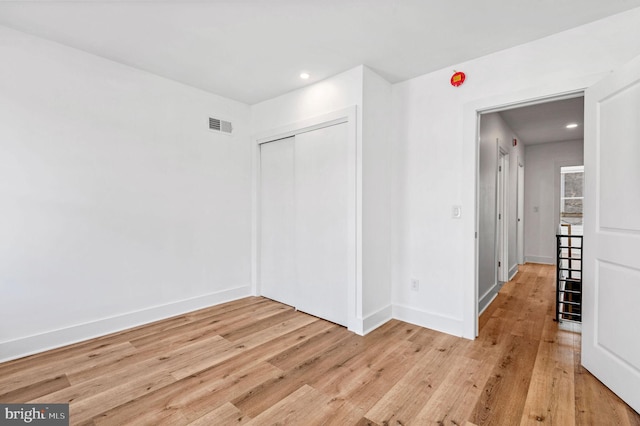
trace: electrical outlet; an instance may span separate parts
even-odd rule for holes
[[[411,279],[411,290],[415,291],[419,291],[419,280],[417,279]]]

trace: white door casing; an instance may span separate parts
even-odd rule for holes
[[[517,168],[518,166],[517,175],[517,247],[517,260],[518,264],[524,264],[524,191],[524,164],[522,159],[518,158]]]
[[[585,142],[584,146],[585,172],[584,262],[582,364],[593,374],[634,409],[640,412],[640,341],[636,327],[638,305],[640,299],[640,56],[585,91]]]

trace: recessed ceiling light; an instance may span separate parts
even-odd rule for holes
[[[308,79],[309,79],[310,75],[308,73],[304,72],[303,71],[300,75],[300,78],[305,80]]]
[[[566,127],[568,129],[572,129],[578,127],[578,124],[574,123],[569,123],[571,124],[567,124]]]

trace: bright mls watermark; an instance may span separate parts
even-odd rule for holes
[[[21,425],[56,426],[69,426],[69,404],[0,404],[0,426]]]

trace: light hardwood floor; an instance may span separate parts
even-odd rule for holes
[[[580,334],[560,330],[553,320],[554,268],[529,263],[502,291],[480,319],[480,336],[474,342],[393,320],[363,338],[339,326],[296,311],[287,306],[262,298],[247,298],[0,365],[0,402],[27,402],[70,403],[71,424],[118,425],[132,424],[209,425],[243,424],[250,425],[290,424],[295,425],[486,425],[550,424],[557,425],[640,425],[640,416],[580,366]]]

